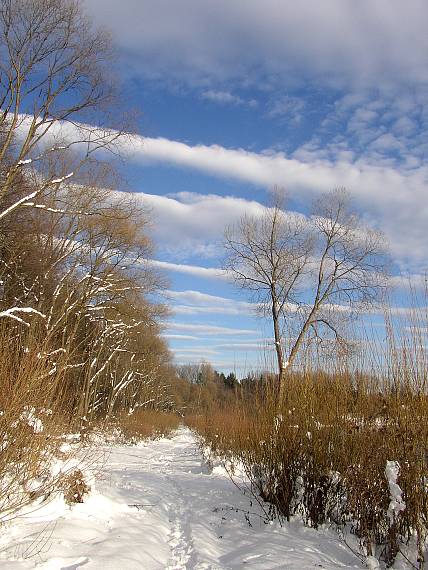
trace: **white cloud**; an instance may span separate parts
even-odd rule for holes
[[[241,97],[228,91],[216,90],[212,89],[208,89],[200,93],[201,98],[215,103],[221,105],[246,106],[255,108],[257,105],[257,101],[253,99],[248,100]]]
[[[194,336],[190,335],[170,334],[166,333],[162,333],[161,336],[166,339],[169,340],[176,340],[189,341],[189,340],[193,341],[198,340],[199,337]]]
[[[266,369],[266,366],[260,366],[258,363],[254,365],[253,363],[241,363],[235,360],[225,360],[220,357],[212,356],[206,358],[199,353],[194,355],[190,354],[175,354],[175,360],[178,364],[197,363],[209,361],[208,362],[219,371],[224,371],[227,373],[231,371],[240,372],[240,376],[243,377],[251,371],[261,371]]]
[[[288,157],[282,153],[264,154],[250,152],[243,149],[229,149],[217,145],[207,146],[203,145],[193,146],[165,139],[143,139],[133,147],[131,156],[132,160],[165,163],[201,171],[215,176],[234,179],[268,188],[278,185],[292,195],[306,197],[344,185],[353,195],[360,206],[369,213],[378,226],[386,232],[394,254],[403,265],[425,263],[428,253],[425,236],[428,225],[428,208],[425,203],[428,192],[428,166],[405,170],[382,164],[378,166],[361,159],[354,162],[344,160],[334,161],[312,157],[310,162]],[[397,228],[403,228],[406,232],[397,232]]]
[[[198,291],[191,290],[181,291],[175,291],[169,290],[165,292],[169,297],[190,303],[195,304],[234,302],[233,300],[224,298],[225,297],[211,295]]]
[[[428,165],[407,169],[384,163],[377,165],[362,158],[353,162],[344,159],[336,160],[318,157],[316,147],[307,159],[287,156],[283,153],[258,153],[240,149],[231,149],[216,145],[191,145],[163,138],[143,138],[139,136],[123,137],[118,146],[126,158],[140,164],[151,163],[167,164],[191,169],[222,178],[233,179],[269,189],[275,186],[283,187],[287,193],[294,197],[307,198],[340,186],[345,186],[350,192],[369,218],[385,232],[390,242],[392,251],[399,263],[407,269],[425,269],[428,256],[428,244],[426,240],[426,228],[428,224]],[[262,207],[256,202],[240,201],[235,198],[223,198],[183,193],[169,198],[151,197],[152,201],[163,207],[163,216],[168,208],[183,227],[189,220],[189,211],[194,215],[191,228],[202,228],[201,235],[205,235],[207,225],[213,233],[217,221],[217,235],[227,221],[236,219],[236,214],[245,205],[253,213]],[[75,127],[69,124],[51,128],[51,133],[70,139],[76,136]],[[195,274],[191,266],[181,265],[181,272]],[[213,275],[214,269],[202,269],[198,274]],[[169,219],[162,227],[167,232],[171,224]],[[219,211],[212,206],[220,204],[224,207]],[[21,127],[21,137],[27,124],[23,123]],[[229,215],[222,217],[229,208]]]
[[[256,215],[262,212],[263,208],[260,203],[238,198],[186,193],[182,192],[174,195],[162,196],[140,193],[135,195],[152,210],[154,238],[160,250],[174,256],[174,259],[191,255],[207,258],[217,258],[221,252],[221,243],[225,226],[233,223],[246,212]],[[224,275],[220,270],[219,275]]]
[[[174,314],[183,315],[211,314],[228,315],[242,315],[243,313],[242,309],[238,306],[234,307],[208,306],[200,306],[178,305],[174,305],[172,309]],[[244,312],[248,315],[248,310]]]
[[[398,289],[410,291],[415,290],[421,291],[423,292],[428,291],[428,273],[403,273],[403,274],[394,276],[390,278],[390,284]]]
[[[149,263],[155,267],[171,271],[192,275],[199,277],[209,278],[224,279],[228,280],[229,279],[226,272],[219,268],[207,268],[199,266],[190,265],[184,264],[178,264],[156,260],[150,260]]]
[[[236,343],[222,344],[216,345],[216,348],[220,350],[242,352],[262,352],[273,349],[273,339],[270,343],[265,340],[260,342],[250,343]]]
[[[417,125],[415,121],[406,116],[402,116],[396,120],[392,127],[395,132],[400,135],[410,135],[417,130]]]
[[[321,127],[309,142],[305,143],[304,148],[308,148],[312,143],[312,151],[337,162],[339,150],[353,153],[355,158],[377,165],[390,165],[400,169],[414,169],[426,154],[427,147],[426,130],[428,126],[428,117],[426,113],[428,98],[427,86],[416,89],[399,89],[375,95],[372,90],[365,90],[352,94],[348,94],[336,100],[321,123]]]
[[[191,290],[185,291],[167,291],[166,295],[175,302],[172,307],[174,314],[211,314],[234,315],[255,315],[257,308],[256,304],[218,296],[215,296]]]
[[[171,349],[174,354],[178,356],[183,356],[183,355],[187,357],[192,356],[217,355],[220,353],[213,349],[202,346],[203,347],[181,348],[176,348],[172,347]]]
[[[199,324],[195,323],[182,323],[172,322],[167,324],[167,328],[171,330],[190,331],[196,333],[200,333],[206,335],[214,336],[225,335],[230,336],[253,335],[258,333],[254,330],[248,329],[239,329],[227,327],[212,325]]]
[[[201,98],[217,103],[222,104],[242,104],[244,101],[238,96],[234,95],[227,91],[216,91],[211,89],[201,93]]]
[[[275,119],[279,118],[282,120],[290,120],[295,123],[299,123],[302,119],[303,115],[303,111],[305,107],[305,103],[303,99],[292,96],[287,95],[274,98],[269,105],[267,116]]]
[[[362,83],[374,86],[413,82],[419,84],[428,81],[428,36],[426,32],[428,6],[425,0],[413,0],[406,2],[399,0],[341,0],[308,0],[298,3],[293,0],[248,0],[244,3],[227,0],[182,0],[178,2],[163,0],[85,0],[95,21],[112,29],[116,41],[127,55],[127,70],[152,78],[174,78],[197,85],[229,80],[243,83],[258,82],[262,76],[271,82],[292,83],[303,77],[317,77],[321,81],[332,85]]]

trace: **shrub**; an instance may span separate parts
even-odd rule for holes
[[[119,422],[121,430],[127,439],[135,441],[148,438],[168,436],[179,427],[180,419],[178,415],[172,413],[148,409],[144,409],[140,408],[130,415],[125,413],[120,417]]]
[[[332,522],[341,527],[348,526],[358,537],[368,556],[376,554],[391,565],[402,545],[415,536],[421,554],[424,548],[428,518],[427,476],[428,422],[428,395],[412,390],[397,391],[393,386],[379,390],[379,378],[341,373],[330,375],[320,372],[289,375],[287,393],[280,409],[275,399],[265,392],[255,393],[252,399],[238,399],[231,409],[216,409],[207,414],[187,418],[188,424],[199,432],[214,453],[228,460],[237,461],[243,466],[255,492],[271,504],[276,515],[287,520],[294,515],[301,514],[306,524],[315,527]],[[397,462],[399,469],[396,483],[401,493],[404,509],[391,513],[392,491],[385,471],[388,461]]]

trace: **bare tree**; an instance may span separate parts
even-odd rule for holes
[[[3,168],[0,184],[0,220],[22,205],[30,203],[47,189],[61,184],[75,174],[91,153],[101,148],[108,147],[118,135],[116,131],[88,126],[91,111],[97,111],[97,125],[101,124],[103,110],[107,110],[112,104],[114,90],[107,80],[109,76],[106,72],[111,53],[109,39],[105,33],[93,30],[77,0],[0,0],[0,164],[7,164],[7,168]],[[7,198],[11,187],[19,172],[36,167],[46,161],[50,162],[50,173],[29,193],[12,202]],[[74,145],[79,145],[80,152],[72,170],[64,171],[61,156]],[[72,128],[73,132],[73,141],[61,142],[59,131]],[[49,145],[42,144],[49,138]]]
[[[306,338],[311,332],[318,340],[330,334],[338,342],[343,340],[340,330],[340,323],[346,318],[357,315],[375,302],[385,284],[384,274],[385,260],[382,236],[377,232],[363,226],[359,217],[351,211],[349,197],[342,188],[324,195],[315,203],[312,216],[307,218],[299,215],[284,212],[278,204],[266,209],[261,217],[243,217],[235,226],[228,228],[225,235],[226,267],[238,285],[251,292],[256,299],[270,314],[272,320],[280,386],[280,399],[285,389],[284,379],[287,368],[294,363]]]
[[[288,305],[294,305],[297,301],[297,294],[303,277],[308,268],[309,259],[312,252],[312,237],[306,230],[306,222],[302,217],[286,215],[278,202],[271,208],[266,208],[264,214],[260,218],[244,216],[235,227],[227,228],[225,244],[227,252],[226,269],[230,272],[239,286],[252,292],[252,296],[264,309],[269,311],[272,318],[275,348],[277,360],[279,377],[281,383],[287,366],[284,351],[282,329],[282,317]]]
[[[93,29],[78,0],[0,0],[0,232],[14,211],[31,208],[44,209],[56,214],[64,212],[57,202],[53,205],[52,197],[68,191],[72,179],[75,184],[86,170],[94,170],[95,153],[101,149],[114,149],[114,143],[122,132],[118,127],[120,119],[113,120],[117,108],[113,84],[109,81],[111,56],[109,36],[104,32]],[[29,325],[29,316],[45,317],[32,305],[15,303],[0,312],[0,318],[11,319]],[[97,127],[90,126],[92,115],[96,116]]]
[[[0,517],[8,516],[38,496],[50,495],[61,476],[50,478],[46,475],[59,443],[58,429],[67,419],[73,425],[115,415],[128,414],[140,407],[172,409],[170,381],[172,358],[161,334],[161,322],[167,312],[158,295],[164,281],[149,261],[152,251],[146,211],[131,193],[110,191],[115,173],[99,151],[117,151],[116,142],[124,127],[111,83],[109,36],[92,29],[78,0],[0,0],[0,377],[0,439],[2,446],[0,461]],[[27,485],[28,481],[41,481],[38,495]],[[46,431],[38,438],[40,414]]]
[[[199,384],[201,365],[199,364],[194,364],[188,363],[190,364],[184,364],[177,366],[177,371],[178,377],[184,380],[190,384]]]

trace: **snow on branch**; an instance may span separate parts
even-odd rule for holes
[[[47,185],[52,184],[59,184],[68,179],[74,175],[74,172],[70,172],[70,173],[62,177],[54,179],[47,183]]]
[[[16,313],[35,314],[41,317],[41,318],[45,318],[45,315],[37,310],[29,307],[14,307],[0,312],[0,318],[10,318],[26,326],[30,326],[30,324],[26,321],[17,315]]]
[[[7,208],[2,212],[0,214],[0,219],[4,218],[5,217],[10,213],[23,204],[28,201],[34,198],[39,194],[40,190],[41,189],[39,189],[32,192],[26,196],[22,198]]]
[[[70,210],[53,208],[48,206],[44,204],[38,204],[31,201],[23,202],[22,206],[27,207],[31,207],[54,213],[72,215],[91,216],[95,214],[95,212],[76,211]]]
[[[47,188],[51,185],[58,185],[60,184],[74,175],[74,172],[70,172],[70,173],[59,178],[48,181],[41,187],[22,198],[18,200],[13,204],[0,213],[0,219],[5,217],[19,207],[25,205],[31,205],[35,207],[43,208],[42,204],[38,206],[31,202],[31,200],[40,194],[43,190]],[[59,212],[62,213],[67,213],[65,212]]]

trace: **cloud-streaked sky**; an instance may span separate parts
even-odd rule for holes
[[[112,70],[121,83],[123,105],[142,111],[134,129],[140,136],[124,142],[125,174],[132,187],[153,212],[153,234],[158,246],[157,264],[171,275],[170,298],[177,312],[166,335],[180,362],[205,358],[224,368],[257,365],[265,339],[270,337],[269,326],[254,317],[248,300],[230,285],[221,270],[221,243],[224,227],[247,211],[256,215],[267,202],[273,185],[285,188],[291,209],[305,213],[314,196],[331,187],[347,186],[364,220],[385,232],[390,243],[395,271],[423,274],[428,264],[428,33],[428,3],[424,0],[304,0],[300,2],[285,0],[88,0],[84,1],[95,23],[110,30],[119,55],[117,68]]]

